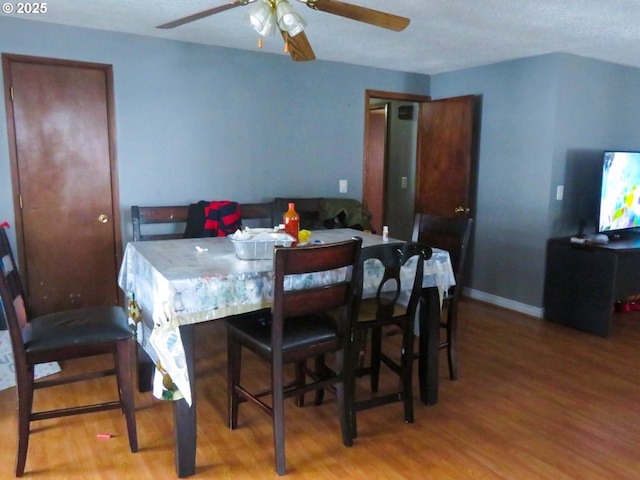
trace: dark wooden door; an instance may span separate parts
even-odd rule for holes
[[[415,207],[417,211],[449,216],[473,216],[471,201],[475,186],[472,182],[474,143],[474,109],[476,101],[475,96],[464,96],[421,103],[418,140],[418,159],[416,169],[416,192]]]
[[[415,211],[426,212],[449,216],[474,216],[477,166],[476,157],[477,140],[479,121],[477,117],[480,107],[478,98],[473,96],[457,97],[433,101],[428,97],[417,95],[377,91],[367,91],[365,98],[365,152],[363,168],[363,204],[374,216],[374,221],[379,218],[379,223],[384,221],[386,200],[385,175],[380,166],[385,164],[385,170],[391,167],[380,161],[371,161],[370,152],[376,152],[375,136],[381,133],[374,134],[375,125],[369,112],[369,106],[373,100],[380,102],[384,100],[408,102],[416,102],[419,106],[415,182]],[[407,221],[412,222],[414,212],[406,208]]]
[[[385,185],[386,165],[388,103],[371,105],[368,114],[368,128],[364,169],[363,204],[372,215],[371,225],[377,233],[381,235],[384,218]]]
[[[120,299],[117,278],[121,249],[115,160],[112,83],[111,66],[8,55],[3,55],[4,88],[9,89],[11,101],[7,103],[7,110],[20,268],[26,285],[29,307],[34,315],[91,305],[115,304]]]

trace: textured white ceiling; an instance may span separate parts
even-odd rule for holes
[[[418,73],[433,74],[547,53],[564,52],[640,68],[640,0],[348,0],[351,3],[407,17],[412,21],[407,29],[398,33],[307,8],[304,4],[290,0],[291,5],[307,20],[306,33],[318,59]],[[8,14],[18,18],[159,37],[256,51],[258,37],[247,21],[250,6],[238,7],[171,30],[159,30],[154,26],[228,2],[232,0],[48,0],[46,14]],[[265,39],[263,51],[283,54],[281,36]],[[13,5],[18,5],[15,0],[2,0]]]

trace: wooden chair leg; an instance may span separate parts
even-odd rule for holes
[[[324,354],[321,354],[314,357],[314,372],[317,374],[325,368],[325,362],[326,358]],[[314,405],[320,405],[323,403],[324,395],[324,389],[318,389],[315,393]]]
[[[238,411],[240,399],[235,387],[239,384],[241,373],[241,346],[229,335],[227,345],[228,356],[228,376],[228,417],[229,427],[232,431],[237,428],[238,418]]]
[[[457,338],[455,325],[450,321],[447,326],[447,351],[450,380],[457,380],[458,376],[457,371]]]
[[[449,373],[450,380],[457,380],[458,376],[457,369],[457,304],[453,301],[446,310],[446,321],[442,322],[441,325],[445,330],[446,337],[445,342],[441,347],[442,348],[446,347]]]
[[[353,446],[353,437],[352,433],[350,415],[353,398],[352,377],[355,378],[354,374],[354,370],[349,359],[349,352],[336,352],[336,371],[341,372],[343,380],[335,385],[341,429],[343,440],[343,444],[348,447]]]
[[[33,365],[28,370],[27,374],[29,378],[22,382],[18,382],[18,445],[16,459],[16,477],[21,477],[24,473],[29,442],[30,426],[30,419],[32,410],[33,398],[33,386],[34,376]]]
[[[382,338],[382,329],[379,327],[375,327],[371,329],[371,351],[370,366],[371,370],[370,381],[371,390],[374,394],[378,392],[380,371],[380,362]]]
[[[358,354],[357,355],[358,361],[356,365],[356,368],[361,370],[366,368],[367,344],[368,330],[359,330],[359,336],[356,344],[355,345],[358,350]]]
[[[354,340],[347,351],[346,356],[345,373],[345,412],[352,444],[357,435],[357,425],[355,404],[356,400],[355,393],[356,380],[357,376],[356,373],[360,365],[360,352],[358,339],[359,331],[357,330],[353,332]]]
[[[295,363],[295,369],[296,387],[302,387],[305,383],[305,379],[306,361],[301,361]],[[304,406],[304,394],[296,396],[296,406],[300,407]]]
[[[412,371],[413,373],[414,344],[415,337],[413,333],[413,326],[410,322],[404,326],[403,339],[403,346],[401,356],[401,371],[403,390],[403,397],[405,420],[408,423],[414,423],[413,400],[413,390]]]
[[[134,453],[138,451],[137,429],[135,413],[135,408],[133,388],[133,368],[136,358],[136,341],[132,339],[117,342],[117,358],[116,362],[117,378],[119,386],[119,393],[126,420],[130,449]]]
[[[284,382],[283,375],[282,358],[274,358],[272,365],[272,379],[271,383],[272,393],[272,410],[273,424],[274,442],[276,469],[278,475],[286,475],[285,445],[284,416]]]
[[[314,370],[315,375],[319,378],[325,378],[334,374],[334,372],[325,364],[326,358],[325,354],[321,354],[314,357]],[[317,389],[316,392],[314,402],[315,405],[322,405],[324,399],[324,395],[325,389]]]

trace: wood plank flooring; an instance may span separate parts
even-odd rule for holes
[[[614,334],[607,340],[475,301],[464,300],[460,312],[459,381],[449,382],[442,352],[440,402],[427,408],[415,398],[415,424],[403,424],[401,403],[358,414],[359,436],[351,449],[342,446],[335,400],[329,395],[323,405],[298,408],[289,402],[286,417],[287,477],[291,479],[548,479],[561,480],[640,479],[640,311],[616,315]],[[28,455],[25,478],[52,479],[176,479],[174,467],[172,405],[152,398],[150,394],[136,394],[140,453],[129,453],[124,419],[117,411],[45,421],[35,424]],[[196,479],[275,479],[270,419],[251,405],[242,405],[238,430],[230,431],[226,425],[226,347],[224,325],[220,321],[203,326],[197,334],[198,407],[199,423]],[[0,478],[13,478],[15,447],[15,389],[0,391]],[[36,397],[37,404],[46,406],[98,394],[111,395],[111,380],[102,380],[87,388],[67,387],[45,401]],[[247,359],[246,367],[256,385],[268,378],[268,370]],[[97,433],[111,433],[113,438],[104,440],[96,438]],[[393,376],[381,379],[393,387]],[[65,373],[77,367],[63,364]]]

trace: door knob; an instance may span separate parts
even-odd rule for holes
[[[104,214],[101,214],[98,218],[98,220],[99,222],[104,224],[108,222],[109,220],[108,216]]]

